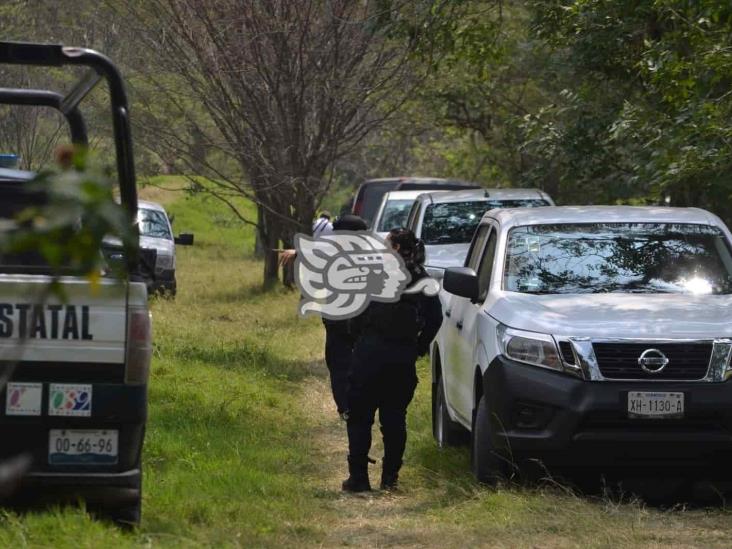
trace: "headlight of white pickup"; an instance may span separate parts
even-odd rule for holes
[[[562,363],[554,339],[550,335],[519,330],[502,325],[499,325],[497,329],[498,345],[501,353],[506,357],[515,361],[559,371],[563,371]]]

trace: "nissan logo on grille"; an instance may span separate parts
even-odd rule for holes
[[[661,372],[666,367],[670,360],[660,350],[651,348],[653,349],[645,349],[638,359],[638,363],[642,370],[650,374],[656,374]]]

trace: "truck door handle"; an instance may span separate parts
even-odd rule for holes
[[[456,326],[458,330],[462,330],[463,326],[463,324],[462,320],[456,322]]]
[[[448,318],[450,318],[451,314],[451,310],[449,309],[445,311],[445,316]]]

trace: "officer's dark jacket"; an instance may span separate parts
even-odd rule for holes
[[[437,296],[428,296],[420,292],[412,294],[403,293],[399,301],[393,303],[371,302],[362,314],[351,320],[350,328],[355,337],[375,336],[387,343],[402,345],[414,345],[419,356],[427,354],[431,342],[434,338],[442,323],[442,310],[440,301]],[[422,267],[417,267],[412,273],[411,285],[424,278],[429,276]]]

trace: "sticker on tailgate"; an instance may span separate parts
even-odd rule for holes
[[[9,382],[6,387],[6,415],[29,416],[37,416],[41,415],[43,385],[40,383],[29,383]]]
[[[49,416],[72,416],[87,417],[91,416],[92,404],[92,385],[86,384],[50,384],[49,391],[49,405],[48,412]]]

